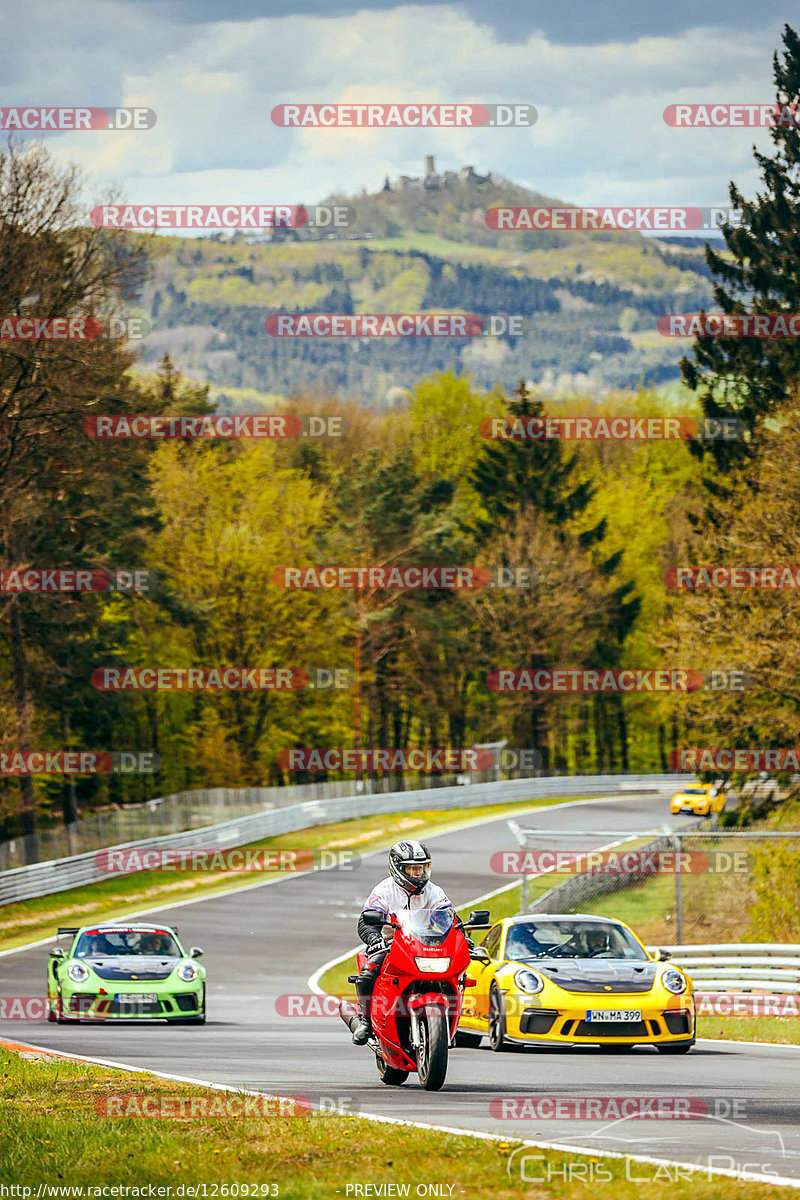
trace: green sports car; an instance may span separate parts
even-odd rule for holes
[[[203,1024],[206,1018],[205,967],[194,961],[204,952],[198,947],[191,947],[187,955],[181,944],[175,928],[154,924],[117,923],[58,929],[58,936],[71,935],[68,952],[59,946],[51,951],[47,972],[48,1020],[61,1022],[80,1020],[133,1019],[161,1019],[182,1023]]]

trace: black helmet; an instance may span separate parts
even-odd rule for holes
[[[392,878],[410,895],[420,894],[429,881],[431,873],[431,856],[424,843],[417,841],[401,841],[392,846],[389,853],[389,870]],[[421,873],[414,872],[415,878],[410,872],[411,867],[422,868]]]

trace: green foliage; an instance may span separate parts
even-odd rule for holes
[[[800,151],[795,124],[790,120],[769,129],[774,149],[772,156],[754,150],[754,156],[762,175],[763,189],[754,200],[747,200],[733,182],[729,190],[731,205],[742,212],[741,224],[721,228],[728,254],[707,250],[708,264],[714,278],[714,302],[725,313],[796,314],[800,308]],[[694,359],[681,362],[684,379],[699,395],[706,415],[713,418],[735,417],[742,421],[751,438],[744,440],[714,442],[711,448],[718,465],[730,468],[752,453],[765,421],[796,393],[800,368],[800,349],[796,337],[707,337],[699,337],[694,344]],[[800,37],[786,24],[783,34],[783,56],[774,55],[773,66],[777,105],[794,111],[800,100]]]

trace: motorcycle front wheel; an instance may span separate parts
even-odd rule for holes
[[[420,1044],[417,1048],[417,1061],[419,1078],[424,1090],[439,1090],[443,1086],[447,1070],[449,1035],[446,1018],[442,1008],[437,1005],[429,1005],[419,1013]]]

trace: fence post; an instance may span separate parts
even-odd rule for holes
[[[681,835],[676,832],[674,840],[676,854],[675,887],[676,931],[676,941],[678,945],[683,945],[683,920],[681,854]]]
[[[520,915],[524,914],[528,912],[529,906],[528,875],[524,870],[521,876],[521,904]]]

